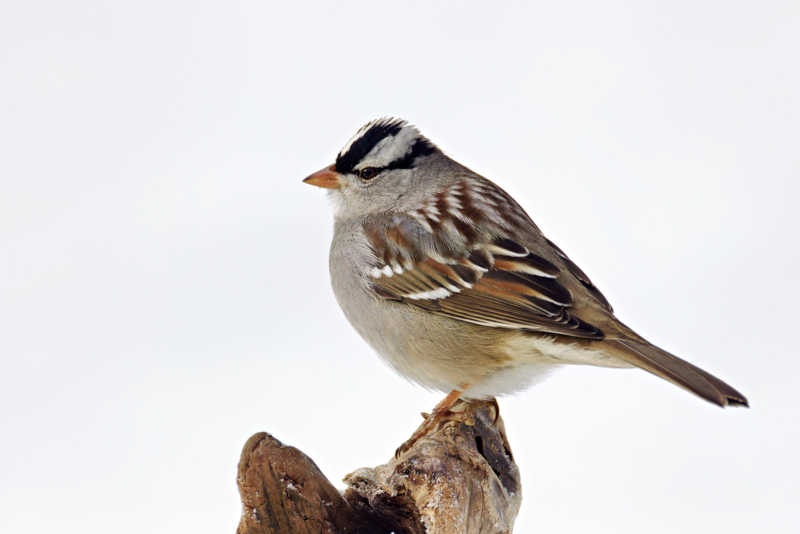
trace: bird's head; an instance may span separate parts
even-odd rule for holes
[[[328,189],[336,218],[346,219],[365,216],[370,214],[402,211],[419,203],[417,198],[430,188],[430,182],[442,179],[443,173],[438,172],[439,167],[451,161],[429,140],[404,120],[391,118],[381,118],[370,122],[361,128],[345,145],[337,155],[335,163],[305,178],[305,183]],[[428,187],[421,187],[425,183]]]

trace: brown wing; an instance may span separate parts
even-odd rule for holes
[[[588,339],[602,339],[604,335],[600,329],[574,316],[570,311],[574,301],[571,292],[558,281],[559,267],[531,252],[525,247],[509,239],[495,238],[493,240],[476,246],[459,257],[454,254],[418,257],[414,261],[388,262],[369,271],[373,289],[379,297],[393,300],[441,315],[483,326],[519,329],[559,334]],[[392,250],[385,242],[380,250]]]

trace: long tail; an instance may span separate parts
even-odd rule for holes
[[[603,344],[619,358],[669,381],[691,392],[708,401],[723,407],[728,406],[740,406],[749,407],[747,399],[740,393],[726,383],[697,367],[655,346],[630,340],[612,339],[606,339]]]

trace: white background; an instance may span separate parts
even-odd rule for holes
[[[426,392],[389,372],[349,327],[331,295],[326,265],[332,218],[323,193],[300,180],[330,162],[341,147],[367,120],[386,115],[405,117],[455,158],[503,186],[604,291],[622,320],[653,341],[728,381],[750,398],[753,408],[721,410],[645,372],[578,367],[565,369],[539,387],[499,402],[523,477],[524,498],[517,533],[800,532],[798,372],[800,113],[800,5],[797,1],[521,2],[493,5],[483,2],[48,2],[5,0],[0,15],[0,532],[233,533],[241,513],[234,477],[241,447],[250,435],[263,429],[310,455],[336,485],[348,471],[385,462],[442,395]]]

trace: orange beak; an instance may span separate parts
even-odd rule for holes
[[[341,181],[340,183],[341,174],[335,171],[335,166],[331,165],[316,172],[305,178],[302,182],[322,188],[331,189],[337,189],[341,187]]]

